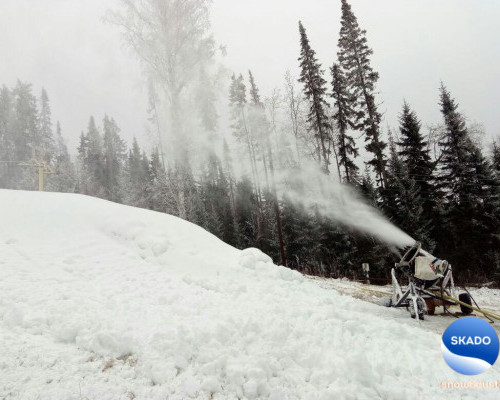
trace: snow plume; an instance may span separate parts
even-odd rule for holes
[[[280,189],[278,194],[285,195],[309,208],[314,206],[321,214],[344,225],[373,236],[393,246],[402,247],[413,244],[414,240],[389,222],[377,211],[362,201],[353,190],[324,175],[317,166],[307,167],[301,153],[308,154],[314,140],[309,134],[302,88],[296,86],[298,79],[286,74],[285,96],[281,96],[278,89],[273,92],[270,98],[264,99],[260,93],[258,77],[249,72],[232,74],[222,65],[225,49],[217,49],[209,22],[210,0],[166,1],[145,0],[138,5],[131,0],[122,0],[123,9],[109,14],[109,20],[119,26],[126,41],[142,62],[150,85],[150,114],[156,145],[166,157],[168,164],[184,167],[199,176],[203,174],[208,160],[217,154],[221,159],[222,137],[227,139],[232,162],[229,175],[249,176],[260,198],[263,188],[274,188],[274,169],[279,165],[292,165],[276,171],[276,183]],[[185,189],[181,186],[176,191],[177,214],[185,217]],[[295,140],[296,152],[286,147]],[[296,164],[301,164],[301,173],[296,172]],[[302,135],[307,143],[301,148]]]
[[[343,184],[331,176],[328,176],[321,172],[319,167],[309,162],[309,165],[303,165],[299,172],[295,169],[283,171],[283,184],[280,191],[286,194],[291,200],[302,204],[307,207],[316,207],[320,214],[333,220],[337,221],[341,224],[372,236],[388,244],[401,248],[415,243],[414,239],[391,223],[377,210],[365,202],[353,188]]]

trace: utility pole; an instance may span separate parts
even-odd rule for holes
[[[43,191],[44,189],[44,170],[43,166],[39,165],[38,168],[39,186],[39,191]]]
[[[367,284],[370,284],[370,278],[369,274],[370,270],[370,267],[368,263],[363,263],[362,266],[363,273]]]
[[[21,162],[17,164],[19,165],[26,166],[39,169],[38,170],[38,190],[40,191],[44,191],[44,178],[46,174],[55,174],[55,172],[51,166],[43,162],[32,161],[30,162]]]
[[[32,168],[36,168],[38,171],[38,188],[39,192],[44,191],[44,179],[46,174],[56,174],[56,172],[51,165],[47,163],[44,159],[48,159],[46,150],[41,147],[32,146],[32,158],[28,161],[1,161],[0,159],[0,164],[14,164],[20,166],[24,166]]]

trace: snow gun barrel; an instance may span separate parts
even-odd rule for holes
[[[402,258],[400,262],[395,264],[395,267],[409,277],[416,278],[423,281],[433,281],[444,277],[448,271],[451,272],[451,268],[449,264],[446,260],[442,260],[423,250],[420,242],[416,242],[412,247],[410,247]]]
[[[419,242],[415,242],[415,244],[409,248],[401,260],[400,263],[405,262],[411,262],[415,257],[420,256],[437,259],[437,257],[436,257],[422,248],[422,244]]]
[[[396,263],[395,267],[402,267],[410,265],[418,255],[422,253],[423,255],[431,257],[433,256],[423,250],[420,242],[415,242],[415,244],[408,249],[401,259],[399,263]]]

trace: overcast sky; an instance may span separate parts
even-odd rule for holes
[[[500,0],[350,0],[360,25],[367,30],[369,44],[375,50],[371,65],[380,73],[379,96],[385,116],[384,125],[396,126],[396,119],[404,98],[408,100],[425,124],[439,123],[438,90],[441,79],[447,85],[470,121],[483,123],[489,137],[500,135],[499,113],[500,95],[500,48],[497,25],[500,18]],[[133,136],[144,137],[146,93],[138,64],[126,51],[115,28],[102,22],[105,10],[116,6],[116,0],[0,0],[0,84],[14,85],[17,79],[33,83],[37,93],[42,85],[47,89],[52,103],[54,118],[60,120],[71,147],[76,146],[76,138],[87,125],[89,114],[101,119],[105,112],[114,117],[122,128],[123,136],[129,141]],[[298,20],[302,19],[312,44],[326,70],[336,58],[336,47],[340,25],[340,0],[213,0],[212,19],[216,41],[227,46],[226,66],[238,73],[252,69],[263,94],[267,95],[274,86],[282,86],[284,72],[289,69],[297,75],[298,41]]]

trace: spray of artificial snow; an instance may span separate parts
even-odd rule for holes
[[[352,188],[339,182],[333,178],[322,173],[316,165],[301,166],[301,171],[287,171],[284,179],[285,183],[280,190],[294,201],[302,204],[307,207],[315,207],[321,215],[337,221],[341,224],[372,236],[388,244],[402,248],[414,244],[415,240],[391,223],[380,212],[360,198],[359,194]]]
[[[296,140],[303,135],[309,137],[305,115],[305,103],[301,97],[301,88],[295,87],[297,80],[287,73],[284,98],[276,89],[268,100],[266,115],[261,115],[262,108],[254,105],[261,101],[254,86],[254,98],[246,103],[242,98],[239,111],[235,113],[228,109],[228,83],[231,74],[223,65],[217,53],[189,51],[200,48],[204,49],[212,45],[209,18],[209,10],[204,1],[189,3],[187,7],[171,4],[169,16],[164,6],[157,2],[146,2],[137,8],[132,1],[125,1],[125,11],[110,12],[108,20],[124,28],[124,37],[144,63],[150,86],[150,103],[157,145],[165,154],[165,149],[172,149],[166,158],[184,163],[186,153],[194,160],[205,160],[222,149],[221,143],[216,143],[219,133],[230,139],[235,129],[243,129],[232,147],[247,149],[253,154],[237,155],[237,160],[234,164],[242,175],[252,176],[253,183],[260,188],[269,186],[268,170],[271,166],[262,166],[267,157],[262,150],[275,140],[281,129],[289,130],[290,122],[295,128],[291,129]],[[307,207],[313,207],[323,215],[344,225],[373,236],[393,246],[403,247],[412,244],[414,240],[384,218],[381,214],[361,200],[354,190],[324,175],[316,164],[306,167],[302,160],[300,173],[295,167],[289,168],[290,160],[281,159],[277,153],[274,166],[282,165],[276,173],[281,195],[286,195]],[[195,109],[213,118],[193,118]],[[179,42],[177,31],[189,33]],[[165,71],[164,60],[171,62],[173,67]],[[276,140],[275,150],[282,146]],[[170,138],[164,132],[172,132]],[[227,130],[225,136],[223,124]],[[245,80],[248,86],[248,76]]]

